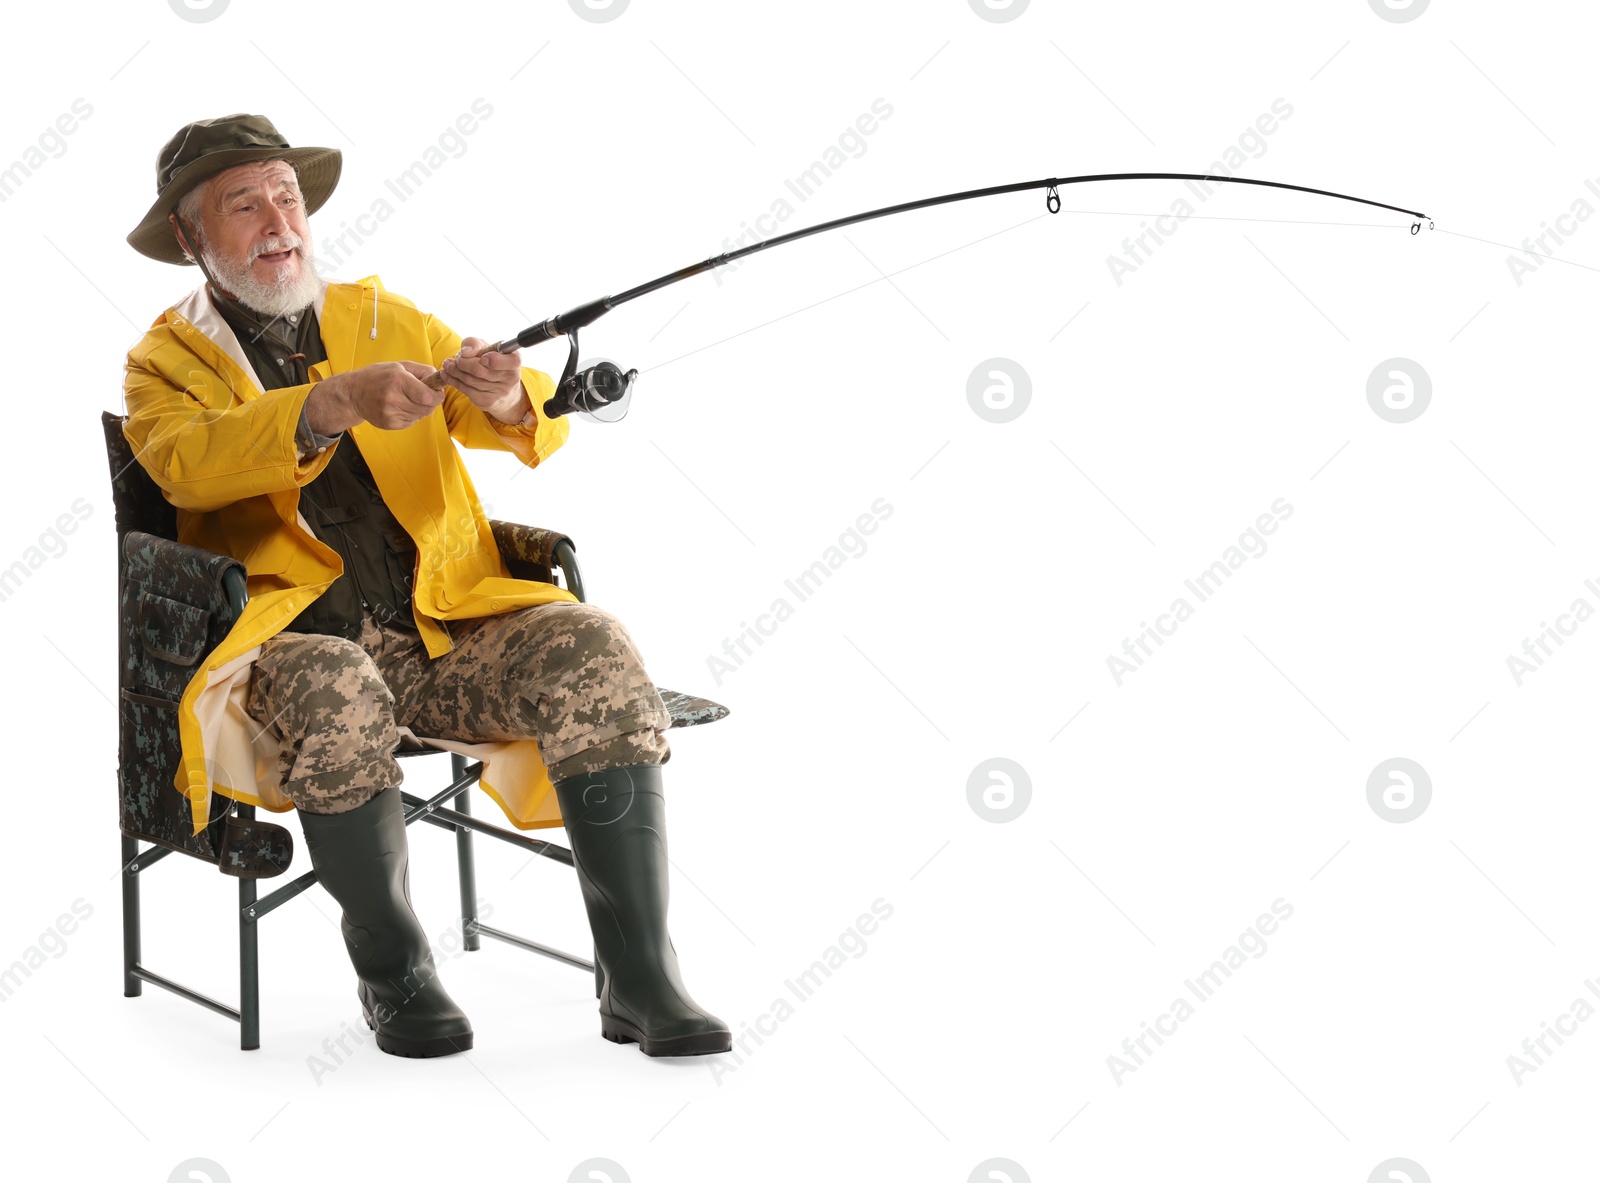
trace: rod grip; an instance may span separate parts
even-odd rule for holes
[[[611,309],[613,297],[605,296],[576,307],[525,329],[515,337],[501,341],[492,347],[495,351],[504,352],[533,345],[565,335],[589,324]]]
[[[611,298],[607,295],[560,314],[551,321],[558,333],[566,334],[592,323],[611,308]]]

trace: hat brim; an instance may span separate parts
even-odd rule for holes
[[[337,149],[315,147],[295,148],[262,148],[230,149],[207,153],[181,170],[168,184],[135,229],[127,237],[127,243],[144,255],[158,261],[180,265],[190,265],[167,219],[184,196],[205,180],[236,165],[263,160],[284,160],[294,166],[308,216],[318,210],[327,200],[337,185],[342,167],[342,152]]]

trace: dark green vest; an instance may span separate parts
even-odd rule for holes
[[[371,471],[348,432],[331,446],[335,452],[322,472],[300,490],[300,509],[316,538],[340,553],[345,572],[286,628],[291,631],[359,637],[363,610],[370,611],[379,621],[416,632],[411,602],[417,559],[415,544],[384,502]],[[309,383],[309,367],[327,359],[313,305],[296,314],[268,321],[243,305],[213,295],[214,302],[234,332],[266,390]]]
[[[300,508],[317,538],[340,553],[345,571],[328,590],[286,627],[292,631],[336,634],[357,639],[363,610],[367,609],[381,622],[416,632],[411,602],[418,551],[409,536],[385,504],[370,471],[353,440],[347,436],[335,447],[334,455],[322,473],[301,489]]]

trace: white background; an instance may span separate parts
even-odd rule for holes
[[[1519,285],[1507,261],[1597,183],[1590,8],[1438,2],[1412,22],[1385,21],[1365,2],[1032,6],[1009,23],[982,20],[965,1],[776,6],[636,1],[611,23],[581,20],[564,0],[407,7],[237,0],[207,23],[144,3],[34,6],[11,14],[0,162],[18,159],[80,97],[93,112],[2,204],[12,376],[0,567],[18,560],[81,497],[93,513],[3,604],[8,797],[0,966],[20,958],[76,899],[93,913],[0,1008],[7,1050],[7,1176],[156,1180],[201,1157],[235,1180],[465,1177],[565,1180],[581,1161],[608,1158],[633,1180],[967,1178],[982,1161],[1008,1158],[1011,1178],[1363,1180],[1385,1159],[1408,1157],[1436,1181],[1589,1176],[1600,1022],[1584,1023],[1519,1083],[1506,1063],[1600,976],[1593,901],[1596,624],[1583,625],[1519,687],[1506,661],[1600,576],[1592,529],[1593,315],[1600,289],[1600,221],[1588,220]],[[342,148],[343,182],[311,224],[321,251],[481,97],[493,115],[336,273],[381,278],[461,332],[490,338],[717,253],[786,196],[790,229],[932,194],[1082,172],[1207,171],[1281,98],[1293,108],[1241,172],[1424,210],[1439,227],[1411,237],[1407,216],[1306,194],[1226,186],[1119,285],[1105,261],[1185,190],[1175,182],[1072,186],[1052,218],[1040,190],[924,211],[812,238],[631,303],[583,333],[585,350],[643,370],[635,407],[619,426],[575,421],[571,442],[535,473],[480,452],[469,463],[491,516],[560,528],[576,537],[593,598],[626,621],[659,684],[713,696],[733,709],[714,729],[675,733],[667,772],[676,946],[695,996],[742,1034],[879,898],[894,914],[750,1055],[665,1062],[602,1041],[586,976],[502,945],[451,953],[456,884],[450,836],[413,833],[413,890],[450,988],[477,1030],[471,1054],[415,1063],[364,1046],[319,1083],[307,1060],[360,1015],[331,900],[314,889],[264,922],[262,1049],[241,1053],[234,1025],[154,988],[122,998],[115,809],[114,527],[98,415],[120,406],[125,351],[197,275],[143,259],[123,242],[153,197],[156,151],[182,123],[236,111],[265,112],[293,142]],[[174,856],[145,877],[145,961],[155,970],[234,1001],[233,880]],[[588,934],[572,873],[480,841],[480,887],[498,925],[580,952]],[[1120,687],[1106,662],[1281,497],[1294,511],[1249,561]],[[1280,898],[1293,916],[1135,1072],[1115,1077],[1112,1056]],[[893,509],[867,544],[732,674],[707,662],[882,497]],[[1396,825],[1368,804],[1368,774],[1396,755],[1426,768],[1434,796],[1419,819]],[[1368,406],[1368,375],[1395,356],[1425,368],[1434,396],[1421,417],[1396,425]],[[968,375],[995,356],[1028,372],[1033,400],[1008,424],[983,420],[967,401]],[[1003,825],[968,804],[968,775],[993,756],[1025,768],[1032,802]],[[805,202],[786,188],[882,98],[893,109]],[[408,764],[415,788],[442,785],[443,756]],[[559,373],[564,342],[527,351],[527,364]]]

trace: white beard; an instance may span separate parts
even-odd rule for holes
[[[291,231],[280,237],[253,245],[250,257],[239,266],[217,256],[205,242],[201,246],[201,253],[207,268],[218,285],[235,296],[240,303],[262,316],[275,318],[299,311],[310,304],[320,292],[320,280],[315,271],[313,251],[309,235],[304,239]],[[251,271],[253,260],[261,254],[276,253],[285,249],[295,249],[300,254],[296,277],[282,282],[264,282]]]

